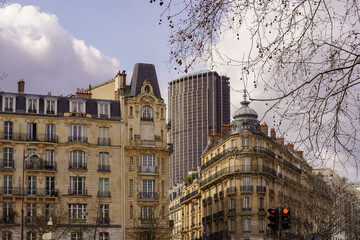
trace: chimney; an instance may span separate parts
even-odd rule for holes
[[[276,140],[276,133],[274,128],[272,128],[270,133],[270,137],[275,140]]]
[[[229,124],[223,124],[221,128],[221,136],[222,138],[228,134],[231,130],[231,125]]]
[[[216,143],[217,141],[221,139],[221,134],[217,133],[212,133],[210,136],[211,143],[212,145]]]
[[[91,99],[91,95],[93,95],[87,90],[81,89],[77,89],[76,96],[78,98],[87,99]]]
[[[294,152],[294,144],[292,143],[288,143],[286,146],[286,147],[289,151]]]
[[[284,146],[284,137],[282,136],[278,137],[277,136],[276,140],[279,144]]]
[[[296,155],[301,159],[303,159],[303,151],[297,150],[295,150],[294,153]]]
[[[23,79],[22,79],[18,81],[18,93],[24,93],[25,83]]]
[[[268,127],[266,123],[262,124],[260,126],[261,133],[262,131],[267,137],[268,135]]]
[[[126,79],[127,73],[126,75],[125,71],[124,69],[120,75],[120,88],[126,88]]]

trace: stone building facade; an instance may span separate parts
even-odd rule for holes
[[[60,239],[76,240],[95,237],[102,240],[115,239],[145,239],[169,235],[168,208],[168,159],[171,152],[166,139],[167,128],[165,120],[166,106],[160,94],[154,65],[149,64],[135,64],[131,85],[126,85],[126,72],[119,73],[111,80],[86,90],[78,90],[76,95],[62,96],[49,96],[24,93],[24,81],[19,81],[19,93],[0,92],[0,150],[2,157],[0,164],[0,174],[1,233],[7,239],[20,239],[21,212],[22,198],[24,202],[24,239],[35,239],[35,229],[32,223],[39,221],[39,217],[52,217],[55,226],[59,218],[55,213],[59,208],[63,218],[59,228],[54,230],[55,234],[65,233]],[[154,226],[163,230],[154,232]],[[24,176],[22,173],[24,157]]]

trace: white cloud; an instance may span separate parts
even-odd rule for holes
[[[19,4],[11,4],[0,9],[0,72],[5,71],[9,76],[1,82],[0,89],[3,91],[16,91],[16,82],[20,79],[24,79],[26,83],[25,92],[45,94],[50,91],[56,94],[65,94],[74,93],[75,89],[79,87],[86,87],[90,84],[96,84],[110,79],[115,75],[119,66],[119,60],[105,56],[95,46],[89,46],[82,40],[77,39],[59,25],[57,17],[53,14],[42,12],[38,7],[32,6],[22,6]]]

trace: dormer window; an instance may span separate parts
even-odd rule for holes
[[[77,99],[77,100],[70,101],[70,113],[71,111],[72,115],[79,116],[84,113],[86,113],[86,104],[85,106],[86,101],[85,100],[81,100]]]
[[[26,99],[26,113],[32,113],[30,114],[39,113],[39,100],[38,98],[30,97]]]
[[[98,103],[98,117],[103,118],[110,118],[110,103]]]
[[[44,113],[48,115],[56,115],[57,113],[57,100],[55,99],[44,99],[45,104],[44,107]]]
[[[153,122],[153,109],[149,106],[144,106],[141,110],[141,121]]]
[[[3,96],[3,104],[2,108],[4,112],[15,112],[16,110],[15,108],[16,104],[16,100],[15,96]]]

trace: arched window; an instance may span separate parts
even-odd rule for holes
[[[150,87],[149,86],[145,86],[145,93],[150,93]]]
[[[153,122],[153,109],[149,106],[144,106],[141,110],[141,121]]]

